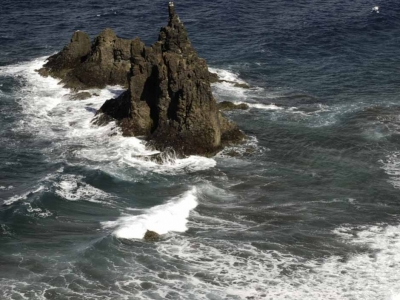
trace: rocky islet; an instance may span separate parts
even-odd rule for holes
[[[215,81],[215,75],[209,72],[206,61],[198,56],[191,44],[186,30],[175,11],[175,6],[171,1],[168,6],[169,12],[168,25],[160,30],[158,41],[148,47],[138,38],[131,40],[118,38],[111,29],[106,29],[91,43],[88,35],[80,31],[74,33],[70,43],[60,52],[50,57],[39,73],[45,76],[49,75],[61,79],[61,83],[74,90],[93,88],[102,88],[108,85],[121,85],[128,88],[119,97],[105,101],[93,120],[93,124],[102,125],[115,120],[125,136],[144,136],[150,147],[161,151],[172,149],[179,155],[199,155],[210,156],[215,154],[227,145],[243,141],[244,135],[235,124],[222,115],[212,94],[210,83]]]

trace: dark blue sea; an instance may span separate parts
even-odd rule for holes
[[[85,0],[76,1],[44,0],[0,0],[0,299],[55,299],[66,300],[173,299],[358,300],[400,300],[400,2],[393,0],[254,0],[176,1],[176,9],[197,52],[222,79],[250,85],[250,89],[239,88],[229,81],[212,85],[215,100],[249,104],[249,110],[227,112],[227,117],[235,121],[248,137],[245,144],[229,148],[211,158],[193,156],[180,159],[169,157],[162,165],[142,158],[151,153],[139,138],[123,137],[114,124],[99,128],[89,122],[104,101],[121,93],[123,89],[117,86],[90,91],[98,95],[83,101],[69,101],[69,91],[52,78],[43,78],[35,72],[49,56],[61,50],[77,29],[94,36],[108,26],[122,38],[139,37],[149,46],[157,40],[159,29],[168,22],[167,1]],[[146,242],[141,238],[148,229],[162,234],[159,242]]]

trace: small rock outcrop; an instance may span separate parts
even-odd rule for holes
[[[218,107],[220,111],[238,110],[245,110],[249,108],[249,107],[246,103],[242,103],[236,104],[232,102],[228,101],[223,101],[218,103]]]
[[[250,89],[251,87],[251,86],[245,83],[241,83],[233,81],[225,80],[219,78],[218,74],[211,72],[210,73],[209,77],[210,79],[210,83],[222,83],[224,82],[232,84],[235,87],[246,89]]]
[[[69,99],[72,100],[84,100],[89,98],[92,97],[92,94],[88,92],[79,92],[81,93],[76,93],[69,96]]]
[[[138,38],[132,42],[132,65],[129,83],[129,89],[117,98],[106,101],[96,116],[95,123],[102,124],[115,119],[121,127],[124,135],[145,136],[149,141],[149,146],[162,151],[168,148],[172,148],[180,155],[212,155],[221,150],[223,146],[232,142],[237,142],[243,139],[244,135],[234,123],[224,118],[220,113],[210,88],[210,74],[205,60],[199,57],[191,44],[184,26],[175,12],[175,6],[170,2],[169,9],[169,25],[161,29],[158,41],[150,47],[146,47]]]
[[[160,239],[160,235],[157,233],[153,231],[147,230],[143,238],[143,240],[147,241],[148,242],[154,242],[159,240]]]
[[[48,62],[38,71],[42,76],[48,76],[50,75],[57,78],[65,78],[70,70],[80,66],[82,62],[89,54],[91,50],[91,44],[90,37],[85,33],[81,31],[76,31],[73,35],[69,44],[60,52],[48,58]]]

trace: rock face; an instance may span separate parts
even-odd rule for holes
[[[128,87],[128,77],[131,66],[131,45],[133,41],[120,38],[119,39],[111,29],[105,29],[91,43],[90,38],[86,33],[79,31],[74,33],[69,44],[60,52],[50,57],[45,65],[38,72],[44,76],[50,75],[61,79],[64,86],[75,90],[91,88],[102,88],[108,85],[122,85]]]
[[[174,5],[170,2],[169,9],[169,25],[161,29],[158,41],[150,47],[146,47],[138,38],[132,42],[132,64],[129,82],[129,89],[117,98],[106,101],[96,116],[95,123],[102,124],[111,120],[117,120],[122,129],[124,135],[139,135],[147,137],[149,145],[159,150],[172,148],[180,155],[213,155],[228,143],[241,141],[244,136],[234,123],[227,120],[220,114],[210,86],[210,76],[205,60],[199,57],[191,45],[185,28],[175,11]]]

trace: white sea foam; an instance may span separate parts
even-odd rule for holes
[[[283,108],[275,105],[276,104],[268,104],[254,103],[245,103],[251,108],[261,109],[266,110],[283,110]]]
[[[301,115],[301,117],[310,117],[318,115],[318,114],[330,111],[328,106],[320,104],[319,109],[309,112],[300,111],[297,107],[285,107],[279,106],[273,103],[265,103],[257,102],[261,98],[267,101],[284,97],[281,93],[273,92],[268,93],[263,89],[259,87],[254,87],[250,89],[246,89],[236,86],[235,83],[242,84],[246,84],[246,82],[241,79],[238,74],[228,70],[213,68],[209,68],[210,72],[216,73],[222,81],[215,84],[212,86],[217,97],[220,101],[227,100],[237,104],[247,104],[250,108],[269,111],[280,111],[285,114]]]
[[[239,75],[231,71],[222,69],[213,68],[209,68],[210,72],[216,73],[219,77],[219,78],[224,81],[214,84],[214,90],[218,97],[222,100],[227,100],[232,102],[235,104],[247,104],[250,108],[273,111],[280,110],[284,109],[272,103],[266,104],[255,102],[251,98],[253,92],[258,93],[265,91],[260,88],[252,88],[251,90],[242,88],[234,85],[235,83],[242,84],[246,84],[246,82],[240,79]]]
[[[339,227],[334,232],[342,242],[352,245],[360,245],[371,250],[364,253],[354,253],[346,258],[333,256],[322,259],[311,260],[274,250],[261,250],[251,244],[245,242],[237,243],[227,240],[185,239],[177,235],[165,243],[161,243],[157,245],[159,253],[167,262],[172,258],[178,260],[180,265],[185,265],[185,278],[183,282],[166,281],[178,291],[184,291],[184,298],[208,299],[206,294],[211,294],[217,299],[244,299],[248,298],[255,299],[293,300],[298,299],[312,300],[319,299],[344,300],[348,299],[361,300],[397,300],[400,292],[400,260],[400,226],[377,225],[360,227]],[[181,270],[171,273],[171,279],[178,275]],[[221,230],[230,225],[226,223]],[[189,290],[184,287],[191,286]]]
[[[228,70],[213,68],[208,68],[212,72],[217,73],[222,82],[218,82],[212,85],[215,96],[218,101],[229,101],[236,104],[245,103],[252,109],[256,110],[271,112],[271,117],[275,120],[279,119],[288,120],[291,122],[304,122],[311,127],[316,127],[329,126],[337,122],[337,116],[347,112],[360,109],[359,105],[347,105],[331,106],[315,103],[309,106],[304,109],[300,107],[288,107],[289,100],[283,100],[291,96],[282,90],[268,91],[260,87],[252,87],[248,89],[235,86],[236,83],[240,84],[247,83],[240,78],[238,73]],[[281,103],[282,99],[286,105],[278,105],[274,103]],[[239,112],[245,113],[248,111],[244,110]]]
[[[259,145],[257,138],[254,136],[247,136],[244,142],[240,144],[236,145],[227,146],[221,151],[217,154],[217,157],[230,157],[252,155],[258,155],[264,153],[264,152],[270,150]],[[246,164],[249,162],[240,161],[241,164],[246,163]]]
[[[213,84],[213,90],[216,96],[222,100],[227,100],[235,102],[240,102],[247,100],[249,91],[243,88],[235,86],[235,84],[245,84],[246,82],[240,79],[238,74],[228,70],[213,68],[209,68],[210,72],[216,73],[221,81],[217,83]]]
[[[228,70],[216,68],[211,68],[210,66],[209,70],[210,72],[215,73],[217,74],[220,80],[228,81],[238,83],[247,83],[241,79],[240,78],[238,74]]]
[[[400,152],[396,151],[387,155],[386,159],[381,161],[382,167],[385,171],[390,177],[389,181],[395,188],[399,189],[400,187]]]
[[[57,80],[51,77],[45,78],[34,71],[42,66],[46,58],[44,57],[27,63],[0,68],[0,76],[12,76],[23,79],[26,83],[17,94],[25,117],[15,130],[28,132],[40,138],[53,141],[52,145],[46,150],[52,160],[61,159],[70,164],[80,164],[97,168],[124,179],[132,180],[132,172],[123,172],[126,167],[134,167],[140,170],[137,176],[141,176],[143,172],[157,172],[165,174],[174,174],[184,172],[191,172],[205,169],[215,166],[216,162],[212,159],[194,156],[183,159],[170,158],[166,164],[156,164],[142,157],[157,153],[146,149],[143,140],[133,137],[123,137],[114,122],[102,127],[92,125],[91,121],[96,111],[106,100],[116,96],[124,90],[120,87],[110,87],[100,90],[88,90],[93,94],[99,94],[86,100],[76,101],[68,100],[68,95],[71,91],[60,86]],[[53,158],[53,153],[62,153]]]
[[[33,190],[27,192],[20,195],[15,195],[4,201],[3,204],[7,206],[12,204],[18,201],[27,199],[30,195],[37,193],[45,189],[45,187],[43,186],[39,186],[39,187]]]
[[[254,103],[250,102],[238,101],[230,101],[236,105],[242,104],[246,104],[247,105],[251,108],[273,111],[278,110],[282,110],[285,108],[281,107],[280,107],[272,103],[270,104]]]
[[[35,208],[32,207],[31,203],[25,203],[25,205],[27,208],[27,212],[35,216],[37,216],[41,218],[45,218],[51,216],[52,214],[49,210],[45,209],[45,210],[42,209],[37,207]]]
[[[191,190],[176,198],[170,200],[166,203],[158,206],[153,207],[143,212],[143,214],[132,216],[123,216],[115,221],[102,222],[103,228],[115,228],[114,235],[119,238],[132,239],[139,239],[143,238],[147,230],[155,231],[159,234],[165,234],[172,231],[175,232],[183,232],[187,230],[187,224],[190,211],[197,206],[196,187]]]
[[[0,190],[10,190],[14,188],[12,185],[8,185],[10,186],[0,186]]]
[[[109,203],[113,197],[99,189],[96,188],[82,181],[83,177],[74,175],[62,175],[59,182],[54,182],[53,184],[56,188],[55,193],[60,196],[67,200],[74,201],[83,200],[91,202],[98,203],[109,204]]]

